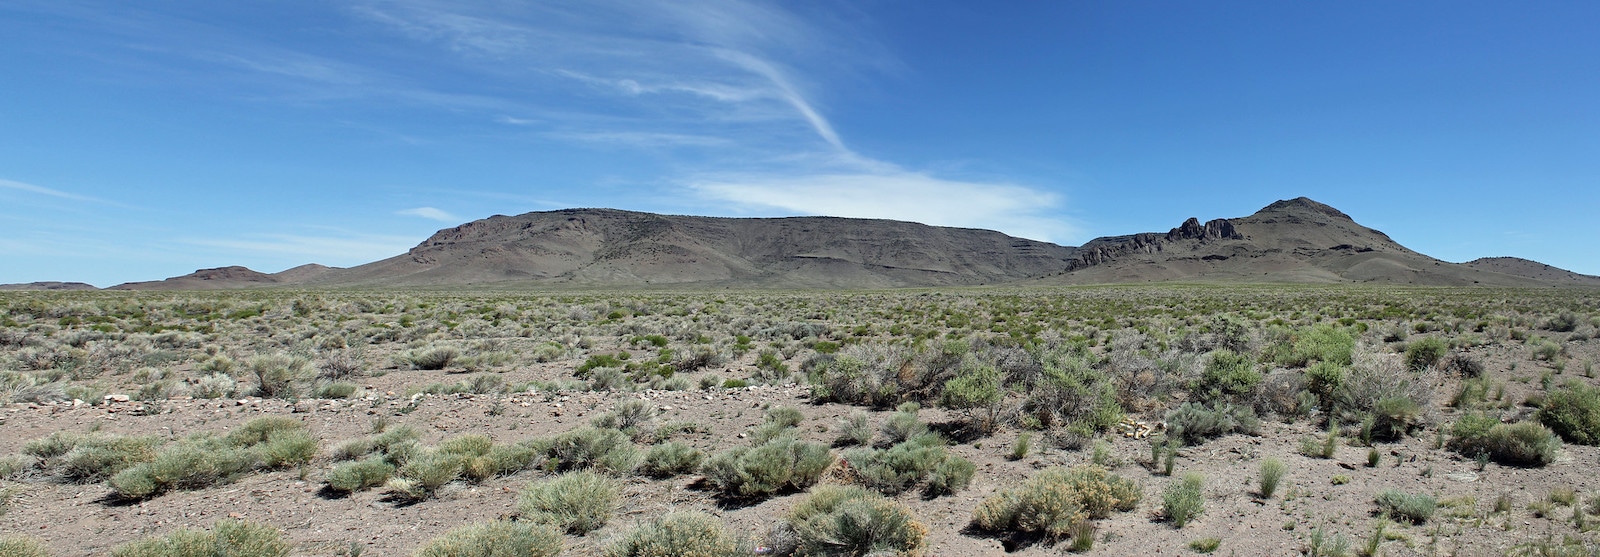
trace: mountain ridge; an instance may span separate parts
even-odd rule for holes
[[[1011,284],[1034,285],[1186,281],[1213,282],[1362,283],[1451,286],[1561,286],[1600,287],[1600,279],[1519,258],[1489,258],[1453,264],[1414,251],[1329,205],[1300,197],[1276,201],[1248,216],[1206,220],[1191,217],[1169,231],[1098,237],[1076,248],[1014,237],[990,230],[933,226],[905,221],[835,217],[740,218],[670,215],[601,208],[577,208],[488,217],[441,230],[402,254],[347,269],[307,265],[267,275],[242,267],[219,267],[159,281],[125,283],[112,289],[146,290],[296,287],[313,288],[507,287],[573,288],[680,287],[794,288],[882,288]]]

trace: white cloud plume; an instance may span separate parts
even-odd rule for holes
[[[410,216],[414,216],[442,222],[459,222],[460,218],[443,210],[432,207],[418,207],[396,211],[396,215]]]
[[[731,203],[746,210],[776,210],[784,213],[903,220],[935,225],[997,230],[1016,236],[1045,241],[1059,242],[1074,239],[1079,232],[1071,223],[1049,213],[1062,202],[1058,195],[1018,185],[949,180],[879,165],[876,169],[858,172],[805,175],[727,175],[701,178],[690,182],[687,186],[704,199]]]
[[[224,249],[234,252],[288,256],[303,262],[315,261],[338,266],[366,263],[403,253],[416,244],[417,238],[405,236],[362,234],[332,235],[317,236],[290,234],[257,234],[233,238],[187,239],[185,243]]]

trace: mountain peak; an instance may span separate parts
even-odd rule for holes
[[[1351,217],[1333,207],[1302,196],[1293,199],[1276,201],[1260,210],[1255,214],[1272,213],[1316,213],[1335,218],[1348,221],[1354,221]]]

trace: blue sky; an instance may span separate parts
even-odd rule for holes
[[[0,281],[79,280],[103,286],[237,263],[270,273],[309,261],[346,267],[402,253],[438,229],[493,215],[581,206],[720,216],[832,215],[891,218],[982,228],[1074,246],[1100,235],[1167,230],[1185,218],[1242,217],[1277,199],[1306,196],[1328,203],[1418,251],[1452,261],[1509,254],[1600,275],[1600,101],[1600,4],[1589,2],[965,2],[929,0],[842,2],[557,2],[408,0],[263,2],[10,0],[0,6]]]

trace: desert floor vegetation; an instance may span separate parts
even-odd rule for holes
[[[1600,378],[1600,292],[1549,289],[1166,285],[826,292],[0,292],[0,533],[0,546],[19,555],[154,554],[185,544],[252,543],[272,555],[496,554],[641,555],[676,549],[701,554],[1124,554],[1590,554],[1600,550]]]

